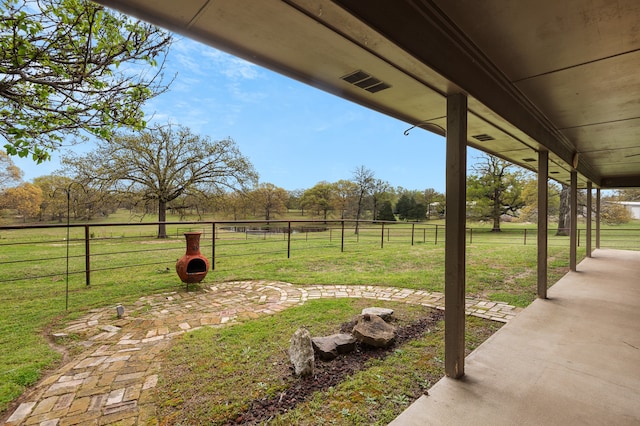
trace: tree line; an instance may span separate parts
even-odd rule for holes
[[[0,207],[6,212],[12,212],[23,220],[60,221],[64,219],[87,220],[107,217],[119,209],[127,209],[134,215],[157,215],[159,223],[166,221],[168,210],[182,218],[190,217],[241,220],[287,218],[292,209],[311,219],[349,219],[421,221],[445,217],[445,195],[431,188],[415,190],[392,186],[389,182],[376,178],[375,172],[361,165],[351,172],[351,177],[333,182],[322,181],[307,189],[286,190],[271,183],[261,183],[253,166],[231,138],[215,141],[192,133],[188,128],[168,125],[132,133],[118,133],[108,140],[100,141],[94,150],[84,155],[71,154],[63,157],[64,169],[59,173],[35,178],[32,184],[20,181],[22,174],[6,153],[0,151]],[[531,173],[491,155],[483,155],[470,170],[467,183],[468,191],[467,211],[470,220],[491,221],[494,231],[499,231],[501,221],[515,219],[528,222],[537,222],[537,177]],[[560,234],[568,225],[561,205],[567,205],[568,189],[551,182],[549,194],[549,216],[558,219]],[[605,203],[604,220],[617,224],[629,220],[625,207]],[[639,191],[626,190],[616,195],[625,199],[640,199]],[[159,238],[166,237],[165,225],[160,225],[158,231]],[[581,193],[579,205],[585,205],[585,196]]]
[[[423,191],[392,187],[389,183],[376,178],[374,172],[361,165],[353,170],[351,179],[342,179],[336,182],[320,182],[308,189],[285,190],[271,183],[260,183],[257,174],[249,160],[243,156],[232,138],[216,141],[194,134],[186,127],[168,125],[133,133],[118,133],[108,140],[98,142],[94,150],[84,155],[69,154],[61,159],[65,168],[58,173],[34,179],[33,183],[21,183],[21,172],[6,154],[0,152],[0,170],[5,176],[0,195],[0,207],[14,212],[25,220],[63,220],[68,214],[76,220],[105,217],[122,207],[136,214],[157,214],[159,222],[165,221],[169,210],[183,218],[188,214],[200,217],[207,215],[237,220],[282,218],[289,210],[299,210],[301,215],[317,218],[392,220],[424,220],[443,213],[444,196],[433,189]],[[158,230],[161,237],[166,235],[164,227]]]

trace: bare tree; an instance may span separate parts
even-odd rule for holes
[[[433,205],[439,206],[444,205],[445,199],[445,195],[436,191],[436,190],[432,188],[428,188],[423,191],[424,198],[424,202],[427,209],[426,218],[430,219],[433,213],[432,208]],[[436,207],[436,214],[438,209]]]
[[[228,189],[237,190],[245,190],[254,185],[257,179],[257,174],[248,159],[241,154],[234,141],[230,138],[213,142],[208,138],[192,134],[188,128],[180,127],[176,130],[170,125],[163,127],[144,131],[138,134],[117,135],[108,142],[100,141],[96,150],[84,156],[65,157],[62,162],[77,175],[77,179],[89,185],[97,186],[101,191],[123,194],[139,192],[144,200],[158,201],[158,221],[166,222],[167,203],[183,195],[207,195]],[[158,228],[158,238],[166,238],[166,227],[162,222]]]
[[[561,186],[560,196],[558,228],[556,235],[561,236],[567,236],[570,234],[571,220],[571,187],[563,184]],[[577,198],[576,202],[578,209],[577,215],[581,208],[586,206],[586,192],[581,190],[576,191]]]
[[[359,230],[359,225],[358,220],[359,220],[363,210],[363,206],[366,199],[371,193],[375,184],[375,176],[374,172],[362,165],[356,168],[353,172],[353,180],[358,187],[358,197],[356,213],[356,217],[355,234],[358,234]]]
[[[10,186],[13,184],[17,184],[22,180],[23,173],[13,162],[9,156],[4,152],[0,150],[0,189],[2,189]]]
[[[569,230],[571,221],[570,202],[570,187],[566,185],[562,184],[560,194],[559,212],[558,223],[558,227],[556,235],[561,236],[565,236],[569,235]]]

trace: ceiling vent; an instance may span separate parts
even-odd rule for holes
[[[495,140],[495,138],[487,134],[478,134],[471,137],[479,141],[484,142],[488,141]]]
[[[537,160],[534,158],[523,158],[522,161],[527,162],[534,162]]]
[[[363,71],[359,70],[342,77],[340,78],[351,84],[359,87],[371,93],[376,93],[391,87],[390,85],[378,79]]]
[[[552,171],[548,173],[552,174],[559,174],[559,172],[557,171]]]

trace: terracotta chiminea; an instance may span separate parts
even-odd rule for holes
[[[185,255],[180,258],[176,264],[176,271],[178,275],[183,282],[188,284],[201,282],[206,276],[210,266],[208,259],[200,253],[200,232],[184,232],[187,246]]]

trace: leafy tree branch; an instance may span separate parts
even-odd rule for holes
[[[145,102],[168,89],[162,82],[164,59],[171,43],[171,34],[149,24],[137,21],[86,0],[0,0],[0,135],[7,142],[4,146],[8,155],[29,156],[38,163],[50,159],[50,153],[60,147],[69,135],[82,139],[90,135],[107,139],[120,127],[142,128],[146,125],[142,108]]]

